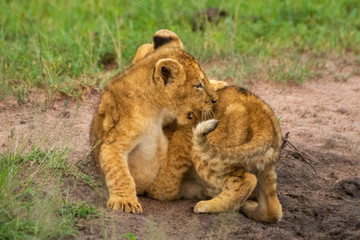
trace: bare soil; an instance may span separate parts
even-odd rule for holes
[[[76,226],[80,232],[76,239],[127,238],[124,234],[133,233],[137,239],[360,239],[360,77],[354,76],[336,80],[330,77],[308,81],[301,86],[262,81],[249,85],[251,90],[272,106],[275,114],[281,118],[280,123],[284,134],[289,132],[289,140],[301,151],[311,156],[309,160],[316,171],[300,160],[298,155],[285,148],[277,165],[278,181],[278,195],[283,207],[284,218],[277,224],[266,224],[253,221],[236,212],[217,214],[193,214],[192,209],[197,202],[185,200],[169,202],[161,202],[140,196],[140,201],[144,210],[142,215],[127,214],[105,209],[106,197],[101,187],[93,189],[81,181],[76,181],[71,177],[66,180],[65,185],[70,187],[70,199],[74,201],[87,201],[101,211],[102,216],[92,220],[80,219]],[[54,102],[53,106],[44,111],[42,98],[34,94],[32,101],[20,107],[11,97],[0,103],[0,150],[31,145],[42,146],[49,149],[56,147],[70,148],[69,163],[78,167],[98,180],[98,175],[89,155],[89,127],[100,97],[100,93],[93,93],[82,101],[59,100]],[[328,66],[336,68],[334,64]]]

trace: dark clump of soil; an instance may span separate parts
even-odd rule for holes
[[[312,80],[300,86],[286,85],[270,82],[258,82],[249,88],[272,106],[276,116],[281,116],[280,124],[284,133],[290,132],[289,139],[300,151],[306,153],[311,166],[301,161],[289,148],[285,148],[277,165],[278,181],[278,195],[283,208],[283,219],[277,224],[265,224],[248,219],[239,213],[205,214],[194,214],[192,210],[197,202],[188,200],[168,202],[161,202],[140,196],[140,201],[144,211],[142,215],[127,214],[106,209],[106,194],[101,186],[93,189],[83,182],[67,181],[70,188],[70,200],[85,200],[101,211],[102,217],[91,220],[81,219],[76,225],[80,232],[77,239],[128,238],[132,232],[136,239],[307,239],[360,239],[360,101],[360,77],[350,77],[345,83],[330,79]],[[0,150],[6,149],[19,133],[28,134],[33,144],[41,143],[46,139],[48,146],[60,146],[67,142],[72,151],[68,162],[77,166],[95,179],[100,179],[90,156],[85,155],[89,150],[88,136],[91,120],[99,100],[99,94],[90,96],[85,102],[64,105],[59,101],[53,108],[46,111],[39,111],[36,105],[17,106],[10,98],[0,103]]]
[[[225,18],[229,15],[227,11],[218,9],[219,8],[209,8],[204,11],[199,12],[195,13],[191,23],[192,27],[192,31],[194,32],[199,31],[197,30],[203,31],[205,30],[206,24],[212,24],[216,25],[219,23],[220,19]]]
[[[101,55],[99,60],[98,61],[98,66],[101,67],[106,71],[112,70],[118,68],[119,64],[118,66],[117,60],[116,62],[117,57],[116,53],[111,51],[107,51],[102,54]]]
[[[347,196],[354,198],[360,198],[360,178],[348,178],[341,181],[337,184],[338,191],[341,192],[342,192]]]

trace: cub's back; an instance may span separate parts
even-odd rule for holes
[[[274,113],[270,106],[252,92],[240,87],[234,86],[230,86],[217,90],[218,100],[214,107],[215,119],[219,119],[219,124],[217,128],[207,136],[210,143],[220,146],[233,146],[246,143],[252,139],[254,135],[261,134],[263,140],[267,139],[272,141],[272,144],[275,149],[280,149],[282,142],[282,136],[278,121],[274,114]]]

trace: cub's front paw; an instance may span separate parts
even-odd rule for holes
[[[142,213],[142,208],[139,202],[138,201],[137,197],[122,197],[114,194],[110,194],[110,197],[107,203],[107,207],[112,209],[115,210],[119,210],[123,212],[129,213],[133,213],[138,214]]]

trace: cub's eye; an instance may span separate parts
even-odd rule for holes
[[[203,87],[204,86],[200,83],[196,85],[193,85],[198,89]]]
[[[192,111],[191,113],[190,111],[187,115],[187,119],[191,120],[193,117]]]

